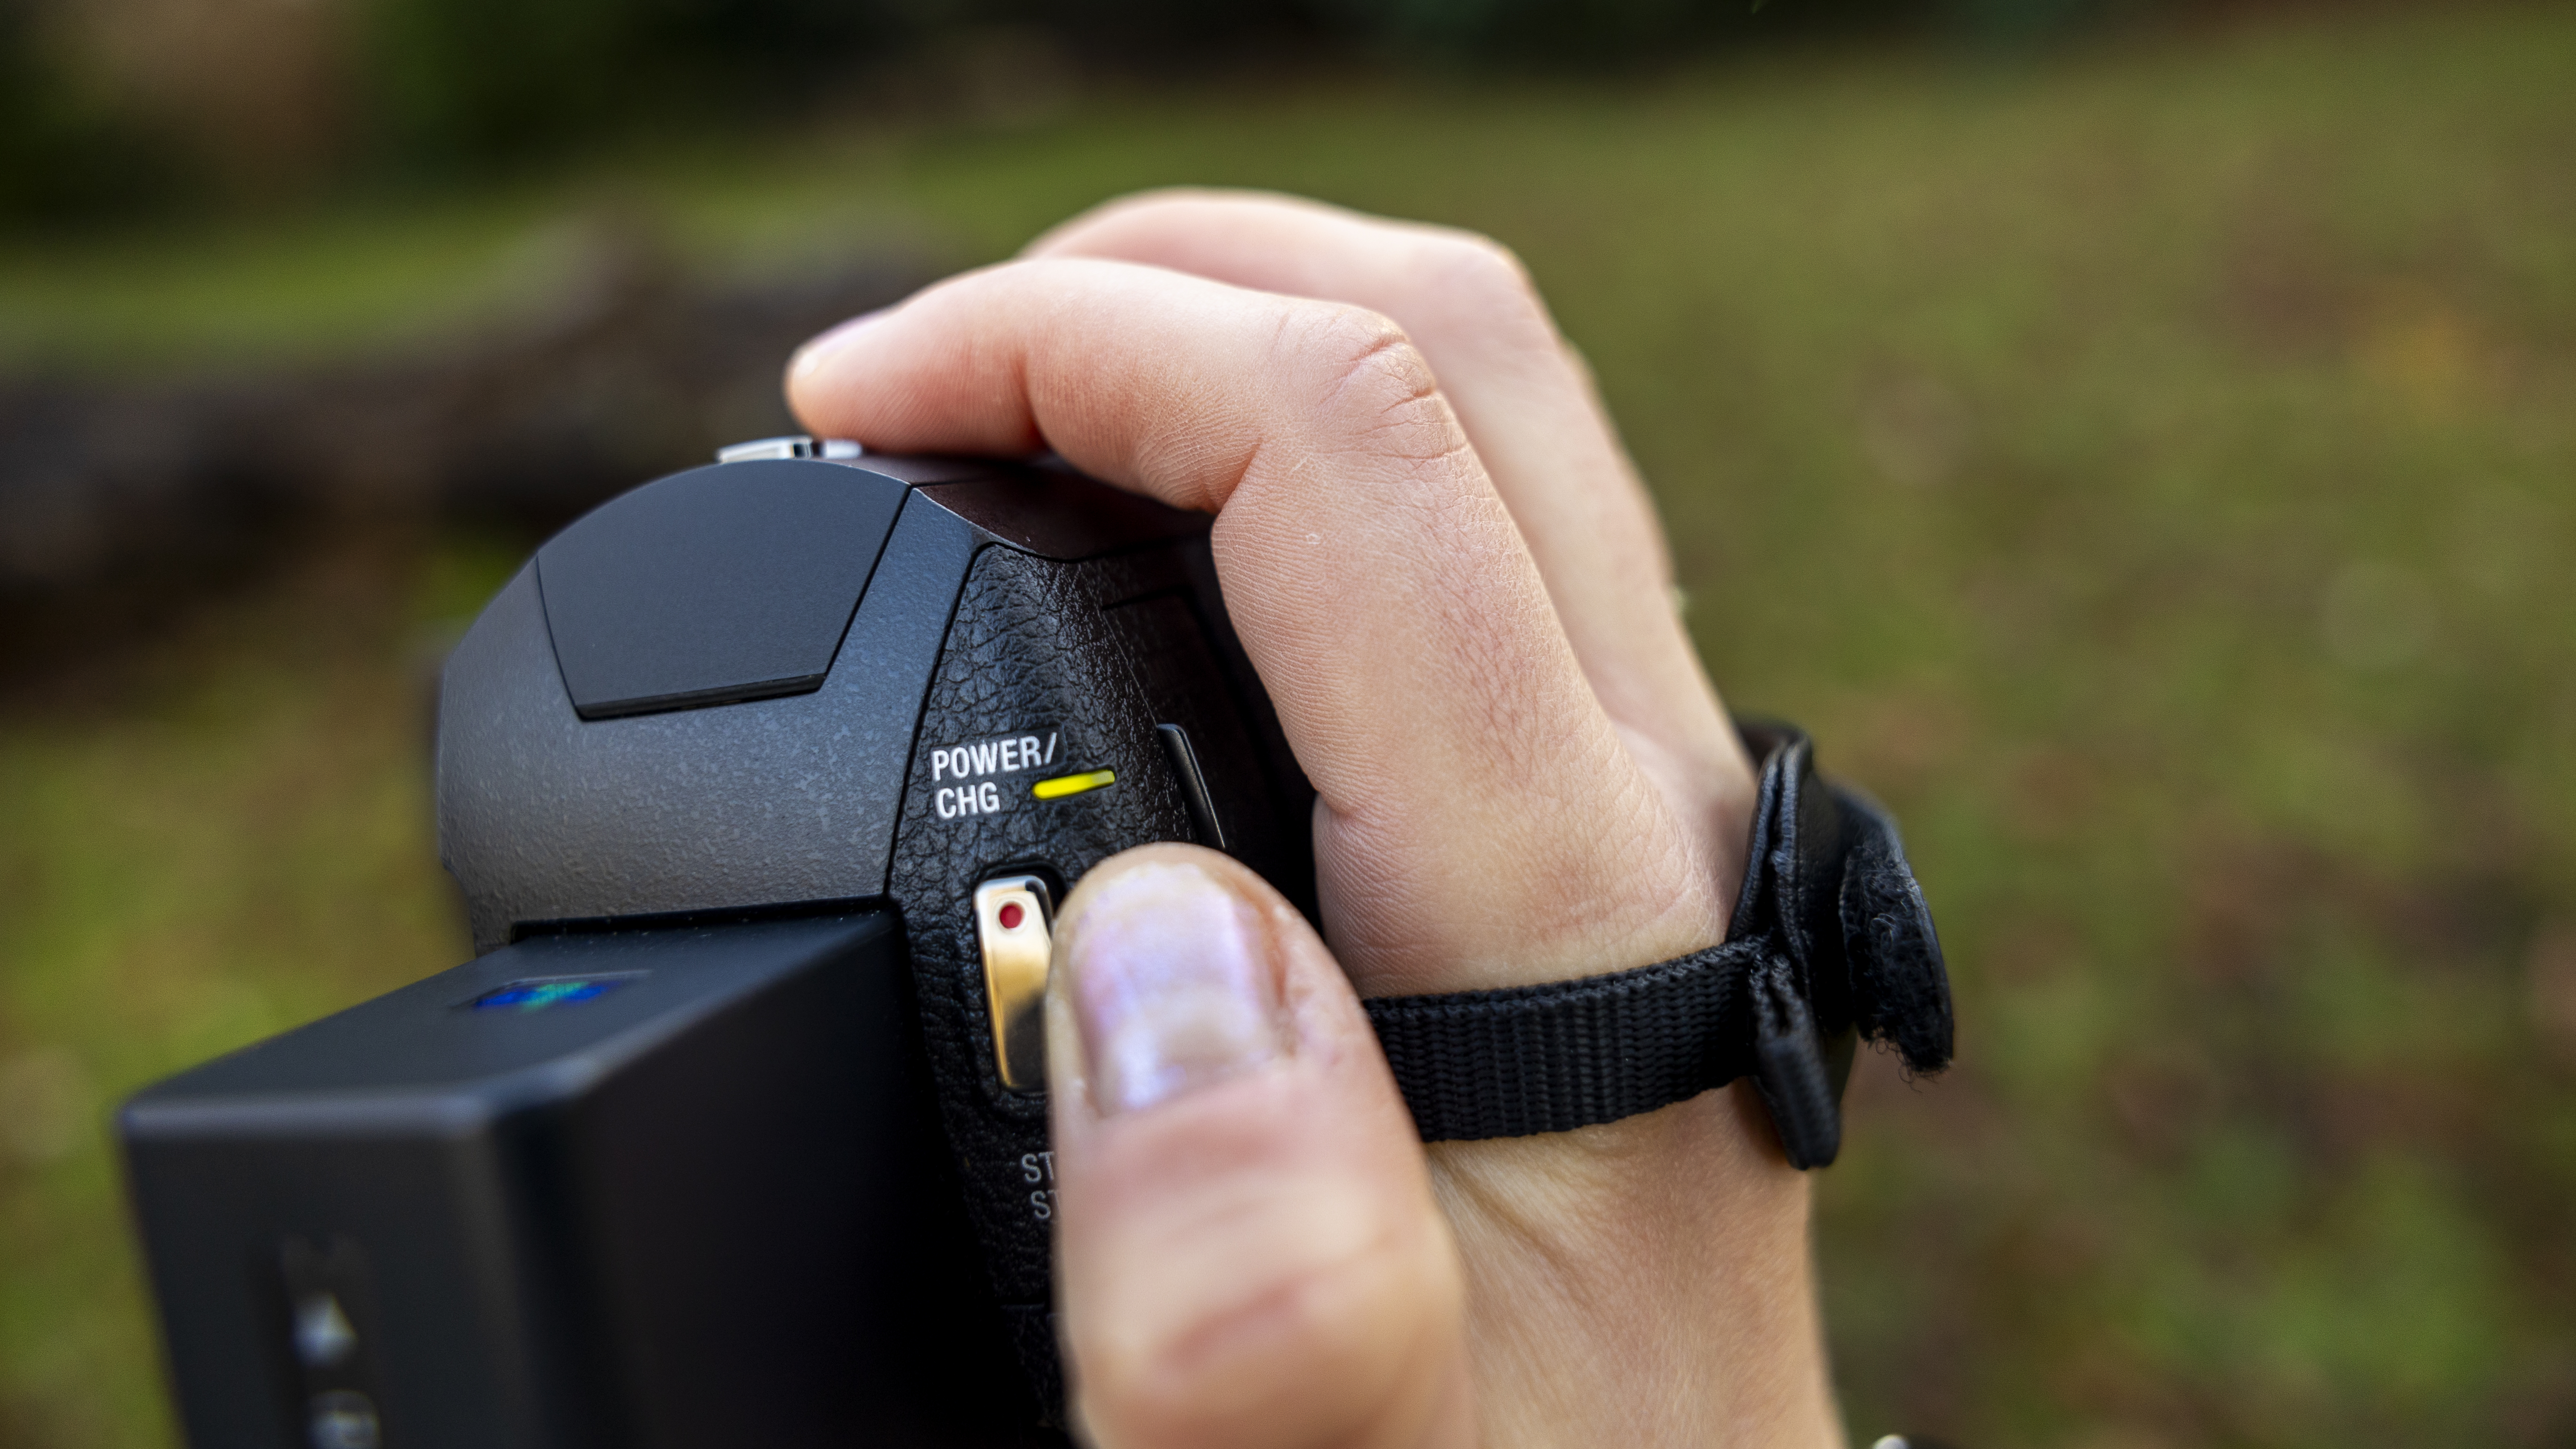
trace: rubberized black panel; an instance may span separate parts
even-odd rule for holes
[[[575,716],[549,654],[533,568],[507,586],[460,643],[446,667],[438,743],[442,857],[466,893],[477,950],[493,950],[524,922],[731,909],[784,902],[863,899],[881,894],[915,722],[961,582],[981,535],[954,515],[922,498],[904,509],[826,684],[807,695],[585,723]]]
[[[820,686],[907,490],[901,480],[837,463],[780,460],[717,465],[672,475],[622,496],[573,524],[539,550],[538,574],[555,655],[579,715],[597,719],[808,692]]]

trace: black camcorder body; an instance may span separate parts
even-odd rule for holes
[[[1098,860],[1146,841],[1198,841],[1240,858],[1312,914],[1311,791],[1223,611],[1203,516],[1167,509],[1050,466],[894,458],[786,439],[630,491],[551,539],[486,608],[445,666],[436,741],[441,850],[469,908],[476,960],[150,1087],[118,1120],[184,1429],[197,1449],[469,1449],[1059,1442],[1048,1242],[1053,1203],[1039,1009],[1053,903]]]

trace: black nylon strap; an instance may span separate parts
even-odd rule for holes
[[[1658,965],[1546,985],[1438,995],[1371,999],[1363,1002],[1424,1141],[1465,1140],[1563,1131],[1650,1111],[1748,1073],[1752,1065],[1744,1020],[1744,979],[1764,948],[1759,942],[1733,941]]]
[[[1746,876],[1726,943],[1673,960],[1627,971],[1527,987],[1363,1001],[1423,1140],[1466,1140],[1565,1131],[1651,1111],[1747,1076],[1757,1083],[1791,1163],[1801,1169],[1830,1164],[1840,1148],[1839,1097],[1856,1031],[1896,1044],[1913,1070],[1938,1071],[1949,1059],[1951,1032],[1948,992],[1938,942],[1889,818],[1875,803],[1818,777],[1806,737],[1784,726],[1746,726],[1744,739],[1763,764]]]

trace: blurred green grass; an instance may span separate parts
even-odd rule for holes
[[[1522,251],[1590,361],[1668,515],[1700,645],[1733,703],[1808,723],[1828,761],[1895,804],[1954,955],[1963,1066],[1934,1085],[1865,1063],[1844,1163],[1821,1178],[1820,1258],[1853,1434],[1926,1429],[1974,1446],[2565,1445],[2576,1438],[2576,401],[2576,12],[2504,7],[2199,34],[2008,65],[1917,53],[1776,58],[1628,85],[1388,83],[1096,98],[1039,125],[843,135],[617,159],[520,188],[98,247],[0,253],[0,354],[110,368],[310,353],[459,327],[548,282],[546,240],[569,211],[612,205],[654,216],[700,266],[783,266],[891,235],[974,262],[1105,194],[1165,182],[1265,185],[1488,230]],[[215,604],[80,680],[0,703],[0,1445],[149,1445],[169,1435],[101,1121],[113,1098],[152,1076],[445,965],[464,953],[426,820],[426,662],[525,541],[361,539]]]

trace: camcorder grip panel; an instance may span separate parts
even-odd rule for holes
[[[896,838],[889,890],[906,911],[927,1047],[964,1178],[965,1200],[1039,1397],[1059,1400],[1050,1306],[1054,1181],[1044,1093],[1010,1089],[999,1072],[970,899],[978,882],[1027,871],[1068,885],[1108,856],[1145,841],[1218,839],[1311,911],[1310,789],[1294,764],[1250,668],[1224,621],[1204,540],[1186,541],[1067,564],[1010,548],[985,549],[974,562],[924,709]],[[1166,741],[1175,729],[1187,740],[1213,820],[1196,820],[1191,788]],[[1042,799],[1048,781],[1075,787]]]

